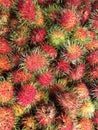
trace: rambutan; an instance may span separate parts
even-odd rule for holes
[[[33,29],[31,33],[31,41],[34,43],[39,43],[44,42],[46,34],[46,30],[43,28],[35,28],[37,29]]]
[[[36,13],[34,4],[32,0],[25,0],[27,1],[24,0],[20,0],[18,4],[19,14],[22,19],[26,21],[33,22],[35,18]]]
[[[29,115],[28,115],[24,117],[23,116],[22,122],[23,128],[27,130],[31,130],[29,129],[34,130],[35,130],[36,124],[35,126],[36,122],[33,116]]]
[[[92,40],[92,41],[86,44],[85,43],[85,47],[87,50],[91,50],[98,49],[98,41],[96,40]]]
[[[60,20],[60,25],[66,29],[68,31],[72,30],[75,26],[77,22],[77,18],[75,14],[72,10],[66,9],[68,10],[64,10],[61,15]]]
[[[98,20],[93,20],[92,25],[93,29],[96,31],[98,31]]]
[[[80,0],[65,0],[65,4],[67,4],[67,6],[77,8],[80,4]]]
[[[42,51],[46,52],[49,57],[53,59],[57,56],[57,51],[53,46],[46,44],[45,44],[41,46]]]
[[[81,64],[77,65],[74,69],[73,68],[69,74],[69,77],[73,80],[77,80],[81,79],[84,75],[85,71],[85,64]]]
[[[97,124],[98,126],[98,109],[96,112],[95,110],[94,119],[93,117],[94,124]]]
[[[2,81],[1,83],[0,81],[0,102],[5,103],[6,103],[12,100],[12,99],[14,95],[14,88],[10,82],[6,81]]]
[[[98,50],[96,50],[90,53],[89,54],[86,59],[87,59],[88,63],[91,64],[98,64]]]
[[[93,130],[93,123],[91,119],[83,118],[81,118],[80,122],[79,120],[80,130]]]
[[[10,12],[6,10],[0,10],[0,27],[1,25],[7,25],[10,19]],[[1,2],[1,1],[0,1]],[[1,4],[1,3],[0,4]]]
[[[0,107],[0,129],[3,130],[12,130],[14,126],[15,121],[14,116],[13,110],[9,107]]]
[[[58,125],[59,129],[60,130],[72,130],[73,125],[73,121],[71,117],[68,115],[61,114],[61,115],[57,117],[57,122],[59,126]]]
[[[93,79],[97,79],[98,77],[98,66],[94,66],[96,67],[90,68],[89,73],[91,81]]]
[[[92,118],[94,115],[95,110],[95,106],[93,104],[90,100],[86,100],[88,101],[84,101],[81,106],[79,110],[79,114],[83,117],[88,118]]]
[[[13,0],[0,0],[0,6],[4,6],[2,7],[8,8],[12,7],[14,3]]]
[[[67,53],[65,54],[67,58],[69,61],[73,61],[78,59],[82,56],[83,52],[83,51],[80,47],[79,45],[75,44],[71,44],[66,47],[67,51]]]
[[[9,54],[7,53],[11,52],[12,49],[11,48],[7,40],[3,38],[0,38],[0,54]]]
[[[77,94],[77,96],[81,99],[85,99],[89,97],[89,91],[86,85],[87,84],[81,83],[79,83],[79,85],[78,83],[74,89],[75,89],[75,94]]]
[[[44,72],[41,76],[40,74],[37,78],[38,78],[38,83],[43,86],[47,86],[51,84],[53,82],[54,76],[52,72],[50,71],[46,71],[48,72]]]
[[[26,72],[22,70],[18,69],[19,70],[15,70],[12,74],[12,81],[17,84],[17,83],[21,83],[29,81],[31,79],[32,75],[30,72]]]
[[[10,30],[8,26],[6,25],[2,26],[0,26],[0,36],[5,36],[7,33],[8,35],[8,33]]]
[[[33,85],[27,84],[23,86],[22,86],[19,92],[18,93],[17,97],[18,103],[22,105],[23,106],[31,105],[34,101],[36,95],[36,91]]]
[[[38,108],[37,112],[36,117],[40,124],[44,126],[47,125],[51,124],[53,122],[55,115],[55,109],[53,104],[47,103],[49,104],[42,105]]]
[[[45,97],[44,92],[40,91],[36,91],[35,102],[35,104],[40,102],[40,101],[44,100]]]
[[[9,71],[12,67],[10,62],[7,56],[0,56],[0,67],[1,71]]]
[[[62,73],[68,73],[70,66],[68,62],[62,59],[60,59],[57,64],[57,71],[61,72]]]
[[[26,56],[24,60],[26,68],[32,72],[43,70],[45,69],[47,65],[47,61],[46,57],[42,54],[34,52],[32,55],[28,55],[27,58]]]

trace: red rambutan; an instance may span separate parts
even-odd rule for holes
[[[95,110],[94,119],[93,117],[94,124],[97,124],[98,126],[98,109],[96,112]]]
[[[31,105],[34,101],[36,95],[36,91],[33,85],[27,84],[24,86],[23,85],[19,92],[17,96],[18,103],[22,105],[23,106]]]
[[[9,102],[13,97],[14,95],[14,88],[11,83],[10,83],[7,81],[2,81],[4,82],[0,82],[0,102],[5,103]]]
[[[61,15],[60,20],[60,25],[66,29],[68,31],[72,30],[75,26],[77,22],[77,18],[74,12],[68,9],[66,10],[64,10]]]
[[[91,50],[98,49],[98,41],[97,40],[93,40],[89,43],[85,44],[85,48],[88,50]]]
[[[27,1],[23,0],[20,0],[18,4],[19,14],[22,19],[30,22],[34,21],[36,12],[35,9],[34,4],[32,0],[25,0]]]
[[[55,115],[55,109],[53,104],[48,104],[50,103],[43,105],[42,105],[38,108],[36,117],[40,124],[44,126],[47,125],[51,124],[53,122]]]
[[[96,67],[91,68],[89,72],[90,78],[93,79],[97,79],[98,77],[98,66],[94,66]]]
[[[0,107],[0,130],[12,130],[14,126],[15,121],[14,116],[13,110],[11,108],[7,107]]]
[[[0,0],[0,6],[5,6],[3,7],[9,8],[13,6],[13,0]]]
[[[93,20],[92,26],[95,31],[98,31],[98,20]]]
[[[77,8],[80,4],[80,0],[65,0],[65,2],[69,7],[73,7]]]
[[[3,38],[0,38],[0,54],[9,54],[7,53],[11,52],[12,49],[11,48],[7,40]]]

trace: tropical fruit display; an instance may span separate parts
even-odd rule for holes
[[[98,0],[0,0],[0,130],[98,130]]]

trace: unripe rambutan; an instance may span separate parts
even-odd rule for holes
[[[26,21],[33,22],[35,18],[35,13],[36,15],[34,4],[32,0],[25,0],[27,1],[23,0],[20,0],[18,4],[19,14],[22,19]]]
[[[0,56],[0,67],[1,71],[9,71],[12,67],[10,62],[7,56]]]
[[[77,65],[74,69],[72,69],[69,75],[69,77],[73,80],[77,80],[81,79],[84,75],[85,71],[85,64],[81,64]]]
[[[12,7],[14,2],[12,1],[14,0],[0,0],[0,6],[2,6],[6,8],[8,8]]]
[[[41,105],[38,109],[37,112],[36,117],[40,124],[44,126],[47,125],[51,124],[53,122],[55,115],[55,109],[53,104],[48,103],[48,104]]]
[[[33,116],[29,115],[28,115],[24,117],[23,116],[22,122],[23,128],[27,130],[35,130],[36,124],[36,122]]]
[[[46,35],[46,30],[43,28],[37,28],[33,30],[32,29],[31,36],[31,41],[34,43],[39,43],[44,42]]]
[[[81,118],[80,122],[79,120],[80,129],[78,130],[93,130],[93,123],[91,119],[83,118]]]
[[[78,59],[82,56],[83,52],[83,51],[80,47],[79,45],[75,44],[71,44],[66,47],[67,51],[66,55],[65,53],[67,59],[70,61],[73,61]]]
[[[72,30],[75,26],[77,23],[77,18],[75,14],[72,10],[66,9],[68,10],[64,10],[61,15],[60,20],[60,25],[66,29],[68,31]]]
[[[72,130],[73,125],[73,121],[71,117],[69,115],[65,115],[64,114],[60,115],[58,118],[57,116],[57,120],[59,127],[58,125],[59,129],[60,130]]]
[[[94,124],[97,124],[98,126],[98,109],[96,112],[95,110],[94,119],[93,117]]]
[[[22,105],[23,106],[31,105],[34,101],[36,95],[36,91],[33,85],[27,84],[26,85],[21,87],[20,91],[18,93],[17,97],[18,103]]]
[[[0,26],[3,25],[7,25],[10,19],[10,12],[6,10],[0,10]]]
[[[92,41],[86,44],[85,43],[85,47],[87,50],[91,50],[98,49],[98,41],[96,40],[92,40]]]
[[[98,64],[98,50],[96,50],[90,53],[89,54],[86,59],[87,59],[88,63],[91,64]]]
[[[77,8],[80,4],[80,0],[65,0],[65,5],[66,3],[68,7],[72,7]]]
[[[28,55],[27,58],[26,56],[24,60],[26,68],[32,72],[44,70],[46,68],[47,64],[48,61],[47,61],[46,57],[42,54],[34,52],[32,55]]]
[[[49,57],[53,59],[57,56],[57,51],[53,46],[46,44],[45,44],[41,46],[42,51],[46,52]]]
[[[12,73],[12,81],[17,84],[17,83],[21,83],[29,81],[31,79],[32,75],[30,72],[26,72],[20,69],[17,70],[13,72]]]
[[[14,126],[15,121],[14,116],[13,110],[11,108],[7,107],[0,107],[0,130],[12,130]]]
[[[84,83],[79,83],[79,85],[78,83],[74,89],[75,89],[75,94],[81,99],[85,99],[89,97],[89,91],[87,87]]]
[[[81,106],[79,110],[79,114],[83,117],[88,118],[92,118],[93,115],[94,117],[95,107],[91,101],[89,100],[85,101],[84,101]]]
[[[38,76],[37,79],[38,77],[38,83],[43,86],[47,86],[51,84],[53,82],[54,78],[54,76],[52,72],[51,71],[47,71],[43,73],[43,74]]]
[[[11,48],[7,40],[3,38],[0,38],[0,54],[9,54],[7,53],[11,52],[12,49]]]
[[[62,59],[60,59],[57,64],[57,71],[61,72],[62,73],[68,73],[70,66],[68,62]]]
[[[12,99],[14,95],[14,88],[10,82],[6,81],[2,81],[1,83],[0,81],[0,102],[5,103],[6,103],[12,100]]]

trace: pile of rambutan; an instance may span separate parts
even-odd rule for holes
[[[0,130],[98,130],[98,0],[0,0]]]

